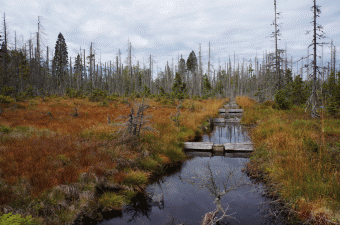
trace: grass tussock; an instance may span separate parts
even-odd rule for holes
[[[332,222],[336,223],[340,222],[340,163],[339,125],[338,120],[324,115],[319,119],[313,119],[299,107],[294,107],[290,110],[280,111],[271,102],[249,104],[252,101],[240,96],[237,100],[240,106],[246,106],[244,115],[242,121],[245,123],[258,124],[252,131],[252,139],[256,148],[246,170],[252,175],[264,179],[272,184],[277,195],[291,205],[292,209],[296,211],[300,219],[318,224],[327,224]]]
[[[142,129],[138,137],[125,133],[127,118],[132,109],[126,103],[136,106],[131,100],[117,98],[113,101],[92,102],[84,99],[54,98],[41,99],[37,98],[26,102],[17,103],[9,101],[0,103],[2,110],[0,128],[0,214],[10,212],[18,212],[25,216],[29,215],[45,224],[71,223],[80,214],[90,214],[98,208],[107,210],[118,209],[130,201],[136,191],[144,188],[151,174],[158,171],[167,164],[180,162],[186,159],[181,143],[193,139],[200,134],[200,124],[208,118],[215,116],[225,101],[224,99],[196,100],[161,100],[146,99],[144,103],[150,106],[143,112],[149,117],[145,126],[149,126],[153,129]],[[97,192],[102,187],[109,190],[123,190],[118,192]],[[137,103],[142,99],[135,99]],[[176,122],[172,119],[176,115]]]

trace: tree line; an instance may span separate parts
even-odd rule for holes
[[[97,96],[139,96],[146,95],[182,98],[234,97],[238,95],[248,95],[260,101],[275,100],[281,108],[288,108],[294,104],[304,104],[314,110],[324,102],[335,114],[339,111],[340,102],[338,92],[340,84],[339,73],[335,70],[336,56],[335,46],[331,42],[331,61],[327,67],[317,65],[316,46],[323,46],[327,43],[321,43],[316,40],[324,37],[322,33],[316,33],[323,28],[315,22],[321,11],[314,0],[312,10],[314,14],[313,19],[313,38],[311,46],[313,46],[313,54],[305,56],[294,62],[292,57],[288,57],[287,49],[279,49],[279,42],[280,30],[277,22],[278,18],[276,0],[274,0],[274,11],[275,15],[273,36],[275,41],[275,52],[263,52],[262,63],[258,57],[248,60],[236,61],[235,52],[233,58],[216,68],[211,63],[211,49],[209,41],[208,60],[205,71],[202,59],[201,43],[199,47],[198,58],[192,50],[186,60],[181,54],[175,66],[173,58],[171,64],[164,65],[164,70],[157,68],[157,76],[153,79],[154,61],[152,55],[148,56],[148,64],[132,61],[132,45],[128,40],[128,53],[123,65],[120,49],[114,61],[104,62],[99,61],[91,42],[90,47],[90,52],[86,54],[85,49],[80,49],[76,57],[69,57],[66,42],[63,35],[59,32],[51,60],[48,45],[46,49],[45,59],[42,57],[41,40],[43,33],[41,24],[38,17],[38,29],[35,39],[29,39],[22,47],[17,47],[17,39],[15,34],[14,47],[8,47],[7,28],[5,14],[3,20],[3,31],[1,36],[0,61],[0,94],[4,96],[10,96],[18,100],[33,96],[66,95],[73,97],[88,96],[95,100]],[[313,56],[313,60],[309,61],[309,56]],[[307,79],[303,79],[303,74],[307,75]]]

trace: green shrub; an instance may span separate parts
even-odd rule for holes
[[[10,213],[2,215],[0,218],[0,225],[32,225],[37,224],[32,220],[32,216],[27,216],[26,218],[22,218],[20,214],[17,214],[13,215],[10,211]]]
[[[6,133],[7,134],[11,132],[12,130],[12,128],[2,125],[0,125],[0,132]]]
[[[102,107],[108,107],[109,105],[107,101],[105,100],[101,102],[98,104],[98,105]]]
[[[328,103],[326,108],[328,113],[333,116],[337,115],[340,111],[339,105],[337,103],[334,99],[330,99],[332,100]]]
[[[73,98],[82,97],[82,90],[76,90],[72,88],[67,88],[66,91],[66,95],[71,98]]]
[[[282,90],[279,90],[275,95],[275,102],[277,106],[279,109],[284,110],[290,109],[292,104],[290,100],[288,99],[287,98],[286,91]]]
[[[89,98],[90,101],[99,102],[97,101],[102,101],[107,97],[107,93],[105,91],[98,89],[94,89],[96,90],[93,90],[92,94]]]
[[[15,102],[15,99],[14,99],[9,96],[0,95],[0,102],[3,103],[8,103]]]

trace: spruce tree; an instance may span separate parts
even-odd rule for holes
[[[59,33],[58,38],[56,42],[55,49],[54,60],[53,58],[55,73],[55,85],[59,88],[59,92],[61,88],[64,89],[65,82],[67,74],[68,55],[67,46],[64,38],[62,34],[63,33]]]
[[[188,57],[186,65],[187,65],[187,69],[193,73],[195,71],[197,64],[197,58],[193,50],[189,55],[189,57]]]

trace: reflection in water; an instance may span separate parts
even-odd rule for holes
[[[245,163],[249,162],[248,154],[230,153],[225,153],[225,156],[215,156],[209,152],[201,153],[188,152],[189,155],[195,156],[185,162],[172,173],[157,180],[146,188],[145,193],[140,193],[133,198],[131,204],[125,207],[122,214],[117,217],[117,214],[113,213],[111,215],[105,214],[103,221],[98,223],[102,225],[117,224],[152,224],[158,225],[167,224],[201,224],[204,216],[208,212],[212,212],[219,205],[226,207],[228,206],[226,215],[234,213],[233,216],[235,220],[228,218],[223,219],[219,224],[250,224],[254,225],[259,224],[287,224],[283,217],[273,217],[269,212],[275,210],[271,204],[264,204],[262,203],[271,200],[263,196],[264,191],[262,184],[256,184],[252,182],[250,178],[241,171]],[[216,126],[213,135],[203,137],[203,141],[210,140],[215,143],[224,143],[249,142],[245,132],[239,124],[230,124],[223,126]],[[209,164],[211,174],[213,174],[213,179],[219,191],[215,192],[208,188],[197,188],[197,185],[192,185],[187,178],[193,178],[190,180],[202,181],[202,179],[207,173],[206,164]],[[243,186],[228,191],[230,186],[225,186],[228,175],[228,171],[235,171],[233,178],[234,181],[242,181]],[[213,192],[214,198],[210,197]]]
[[[206,189],[213,198],[216,208],[214,211],[206,213],[203,219],[202,225],[211,224],[215,224],[223,219],[230,217],[236,219],[230,215],[233,214],[226,214],[229,207],[228,203],[224,210],[221,202],[221,198],[225,195],[234,190],[246,184],[244,176],[240,175],[240,171],[235,168],[231,169],[227,171],[219,171],[216,173],[213,172],[210,166],[209,161],[204,167],[206,168],[203,174],[197,174],[194,170],[193,172],[194,176],[184,178],[187,182],[199,189]],[[215,177],[222,173],[222,179],[217,179],[219,178]],[[218,213],[223,214],[218,218]]]
[[[235,143],[250,142],[250,138],[247,134],[246,130],[239,124],[241,123],[235,123],[229,122],[227,123],[215,123],[214,129],[212,133],[208,135],[203,135],[202,140],[204,142],[211,142],[217,144],[231,143]]]
[[[263,205],[259,210],[259,204],[269,200],[263,196],[263,188],[261,184],[255,184],[240,170],[249,159],[245,158],[231,158],[220,156],[212,157],[195,157],[185,162],[179,171],[154,183],[149,185],[143,194],[139,194],[133,200],[132,204],[126,207],[123,211],[123,216],[115,218],[111,217],[106,217],[104,221],[100,222],[101,225],[116,224],[153,224],[158,225],[167,224],[171,224],[170,221],[177,221],[173,224],[185,223],[186,224],[201,224],[205,214],[214,210],[216,206],[209,190],[203,188],[199,189],[194,185],[188,182],[186,178],[200,177],[204,177],[207,171],[205,165],[209,163],[216,184],[220,189],[223,194],[223,191],[225,182],[228,178],[228,171],[235,170],[234,181],[243,180],[245,185],[226,193],[220,200],[224,210],[228,207],[226,215],[234,213],[233,216],[235,220],[228,218],[223,219],[221,224],[281,224],[271,216],[267,217],[271,209],[271,205]]]

